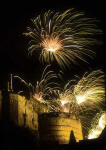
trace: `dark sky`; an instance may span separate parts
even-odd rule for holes
[[[91,17],[95,17],[101,21],[100,26],[104,31],[103,20],[104,16],[102,0],[67,0],[61,1],[57,0],[53,1],[51,0],[47,1],[39,0],[31,2],[31,0],[22,3],[22,0],[20,1],[15,1],[4,2],[0,4],[0,77],[1,75],[0,81],[2,85],[3,80],[7,79],[9,74],[11,73],[20,75],[20,76],[29,81],[40,78],[42,70],[42,67],[38,59],[34,57],[28,56],[27,50],[28,44],[27,46],[27,41],[25,37],[21,34],[26,30],[26,28],[30,23],[30,19],[35,15],[39,14],[42,10],[46,10],[50,9],[59,11],[71,8],[72,7],[85,12],[85,14]],[[88,64],[84,64],[80,66],[75,65],[71,67],[70,72],[68,69],[65,73],[65,78],[67,78],[71,77],[75,74],[79,74],[80,72],[82,73],[89,70],[89,69],[93,69],[104,68],[104,46],[101,46],[101,48],[97,49],[97,55],[95,59],[91,61],[89,65]]]

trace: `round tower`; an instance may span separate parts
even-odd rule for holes
[[[73,132],[76,142],[80,142],[78,141],[83,140],[82,129],[80,119],[79,119],[72,115],[67,113],[43,113],[45,114],[40,114],[39,117],[39,130],[40,142],[47,143],[52,143],[65,144],[69,144],[72,139],[69,138],[72,138],[71,133]]]

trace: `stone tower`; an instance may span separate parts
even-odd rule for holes
[[[39,127],[40,141],[44,143],[44,142],[51,143],[67,144],[71,141],[70,136],[72,130],[75,137],[76,141],[76,142],[80,142],[78,141],[83,140],[82,130],[81,123],[79,119],[76,119],[76,117],[65,113],[44,113],[46,114],[41,114],[39,117]]]

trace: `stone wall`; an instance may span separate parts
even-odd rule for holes
[[[9,94],[9,117],[10,121],[14,122],[14,123],[18,124],[18,95],[14,94]]]
[[[81,140],[83,140],[82,130],[81,123],[79,119],[75,119],[77,118],[74,116],[68,115],[64,113],[48,113],[50,114],[46,113],[48,114],[43,114],[39,115],[39,130],[40,140],[43,142],[48,142],[50,143],[55,142],[61,144],[69,144],[70,140],[72,140],[71,137],[71,132],[72,130],[76,141],[79,142]]]
[[[10,108],[10,120],[17,124],[17,125],[22,126],[23,126],[32,130],[38,130],[38,113],[48,112],[48,107],[46,105],[42,104],[38,103],[40,102],[35,101],[32,99],[29,100],[27,99],[23,96],[22,96],[15,94],[9,94]]]

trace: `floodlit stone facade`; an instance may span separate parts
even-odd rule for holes
[[[71,115],[68,115],[64,113],[60,113],[54,114],[56,113],[52,113],[50,114],[41,114],[39,117],[39,126],[40,140],[43,142],[48,142],[49,140],[50,144],[52,142],[56,142],[60,144],[69,144],[69,143],[71,139],[71,132],[72,130],[76,141],[76,142],[80,142],[78,141],[83,140],[82,130],[81,123],[79,119],[76,119],[76,117]],[[44,127],[45,125],[45,129]]]
[[[47,106],[43,104],[39,104],[39,102],[35,101],[32,99],[29,100],[27,99],[23,96],[22,96],[15,94],[11,94],[9,95],[10,107],[10,117],[11,121],[13,121],[20,126],[24,126],[24,127],[34,130],[38,130],[38,113],[48,112],[48,108]]]
[[[48,113],[49,111],[49,109],[47,105],[40,103],[32,98],[28,99],[30,100],[27,99],[23,96],[17,94],[9,93],[6,97],[6,101],[4,97],[3,99],[2,96],[2,92],[0,92],[0,116],[1,118],[2,111],[2,107],[6,109],[9,108],[9,114],[8,116],[10,121],[21,127],[24,127],[33,131],[39,131],[40,139],[40,141],[47,142],[56,142],[60,144],[69,144],[71,136],[71,131],[73,132],[76,142],[78,142],[81,140],[83,140],[82,129],[81,123],[79,119],[74,116],[70,115],[66,113]],[[7,103],[3,103],[3,105],[2,104],[2,100],[7,102],[8,100],[9,102]],[[39,121],[39,126],[38,124]]]

